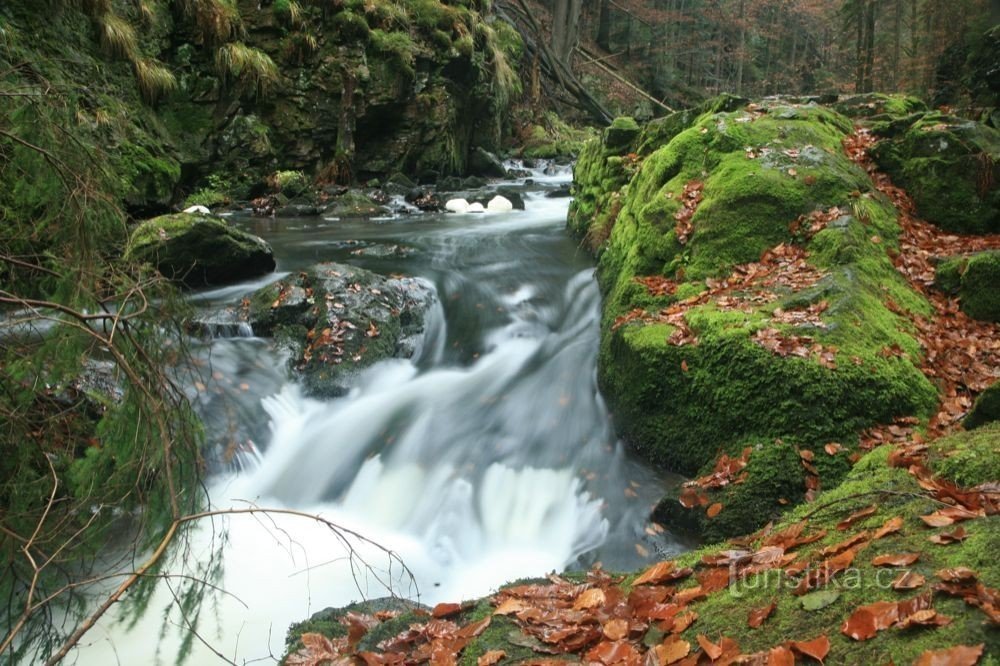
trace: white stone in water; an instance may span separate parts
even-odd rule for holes
[[[488,202],[487,209],[491,212],[508,212],[513,210],[513,205],[511,201],[505,197],[497,195]]]
[[[200,205],[194,205],[182,211],[187,214],[199,214],[210,215],[211,211],[207,207]]]
[[[468,201],[465,198],[449,199],[445,204],[445,210],[456,213],[464,213],[468,211],[469,205]]]
[[[471,213],[481,213],[485,212],[485,209],[481,203],[477,202],[470,204],[466,212]]]

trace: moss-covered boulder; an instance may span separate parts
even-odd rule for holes
[[[970,430],[978,428],[991,423],[1000,422],[1000,380],[981,393],[963,423],[964,427]],[[992,454],[995,459],[997,449],[1000,445],[997,441],[992,450]],[[995,464],[995,460],[990,464]]]
[[[876,192],[867,174],[845,156],[841,142],[854,130],[849,119],[816,104],[751,103],[729,100],[724,110],[677,116],[649,126],[618,154],[606,144],[588,146],[574,172],[578,201],[571,212],[570,227],[592,238],[601,237],[598,279],[605,296],[598,375],[622,435],[643,455],[662,467],[690,475],[710,475],[720,455],[738,456],[748,445],[751,449],[744,479],[712,490],[711,504],[722,504],[722,511],[709,519],[705,506],[693,507],[683,520],[677,512],[659,512],[671,525],[717,536],[744,532],[781,513],[811,487],[798,453],[808,450],[822,487],[834,486],[848,470],[847,456],[864,429],[905,416],[927,417],[936,403],[936,390],[919,369],[921,351],[907,314],[930,314],[930,306],[895,269],[889,254],[898,250],[899,229],[895,208]],[[846,451],[833,457],[821,451],[833,441]]]
[[[978,122],[932,112],[911,117],[902,126],[891,124],[891,135],[875,145],[872,153],[880,168],[890,175],[896,184],[906,189],[912,196],[922,217],[946,230],[969,234],[1000,233],[1000,131]]]
[[[853,119],[877,120],[905,116],[915,113],[928,111],[928,106],[919,98],[899,94],[867,93],[859,95],[848,96],[838,100],[833,106],[834,111]]]
[[[935,276],[935,286],[947,293],[958,296],[962,310],[971,317],[985,321],[1000,322],[1000,251],[989,251],[962,257],[953,257],[939,264]]]
[[[412,356],[419,350],[425,328],[425,315],[434,298],[434,291],[426,281],[413,278],[389,278],[346,264],[323,263],[262,288],[250,296],[246,305],[232,310],[241,321],[249,324],[256,335],[275,338],[291,352],[291,365],[300,375],[306,391],[315,396],[339,396],[346,392],[358,371],[386,358]]]
[[[128,258],[147,262],[153,265],[165,276],[187,287],[196,287],[229,283],[263,275],[274,270],[275,262],[271,248],[263,239],[229,226],[224,220],[206,215],[182,213],[157,217],[141,223],[132,233],[126,252]]]

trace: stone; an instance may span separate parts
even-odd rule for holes
[[[489,212],[509,212],[513,210],[513,206],[510,200],[498,194],[489,201],[486,207]]]
[[[463,213],[467,212],[470,204],[466,199],[462,198],[450,199],[445,204],[445,211],[456,213]]]
[[[274,270],[275,262],[271,248],[263,239],[230,226],[223,220],[197,213],[182,213],[157,217],[143,222],[133,231],[125,254],[126,258],[151,263],[166,277],[190,288],[236,282],[264,275]]]
[[[490,178],[505,178],[507,174],[502,162],[495,154],[491,153],[480,147],[477,147],[470,152],[468,163],[468,172],[474,176],[480,176]]]
[[[481,213],[485,212],[485,208],[479,201],[474,203],[470,204],[466,212],[471,213]]]
[[[206,207],[202,205],[194,205],[184,209],[183,213],[188,214],[193,214],[210,215],[211,211]]]

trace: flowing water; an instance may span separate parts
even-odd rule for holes
[[[190,664],[223,662],[214,651],[239,664],[281,656],[287,625],[323,608],[395,593],[427,604],[478,597],[511,580],[602,563],[606,569],[633,568],[684,548],[680,543],[647,528],[646,517],[668,481],[631,459],[613,435],[610,417],[595,384],[600,300],[591,260],[564,231],[568,199],[545,198],[544,191],[568,180],[568,173],[536,182],[526,194],[527,210],[485,215],[412,215],[383,220],[234,220],[273,244],[279,272],[264,281],[198,294],[203,303],[231,303],[262,283],[321,261],[346,261],[385,274],[398,272],[427,279],[438,295],[423,342],[413,359],[385,361],[368,370],[348,397],[322,401],[303,397],[279,352],[244,328],[224,329],[204,348],[205,381],[193,395],[228,465],[209,480],[214,508],[259,506],[315,513],[370,540],[372,544],[294,514],[236,515],[203,522],[167,570],[192,570],[216,554],[223,571],[215,585],[225,590],[202,610]],[[167,579],[130,632],[119,622],[105,621],[86,636],[80,664],[172,662],[190,620],[176,611],[163,615],[181,581]]]

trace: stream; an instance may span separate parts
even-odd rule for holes
[[[483,215],[425,214],[370,220],[232,218],[235,224],[264,238],[274,247],[278,272],[260,281],[194,294],[199,305],[231,304],[259,286],[324,260],[352,263],[382,274],[399,273],[426,279],[438,294],[424,338],[413,358],[384,361],[364,372],[349,396],[323,401],[302,396],[280,351],[248,330],[221,330],[199,350],[206,378],[190,392],[224,461],[207,483],[214,508],[259,506],[315,513],[374,542],[370,543],[296,515],[235,515],[202,521],[165,569],[197,576],[210,562],[222,566],[213,582],[221,591],[203,605],[189,663],[270,663],[281,657],[287,625],[326,607],[395,594],[429,604],[481,597],[507,581],[600,564],[607,570],[634,569],[687,548],[686,544],[650,529],[646,516],[672,479],[631,458],[614,435],[610,417],[595,383],[600,299],[591,258],[564,229],[569,198],[546,198],[545,193],[570,181],[567,171],[549,177],[539,172],[525,189],[526,210]],[[77,654],[79,664],[173,663],[190,622],[175,609],[164,614],[181,582],[160,581],[146,612],[135,618],[107,617],[85,637]]]

